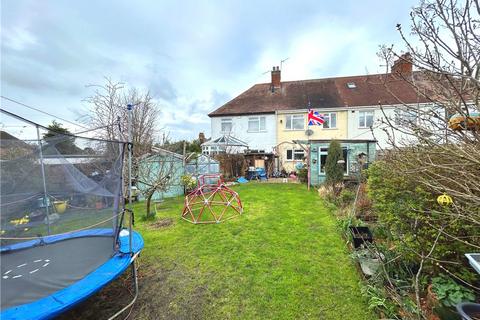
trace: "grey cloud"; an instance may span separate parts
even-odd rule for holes
[[[187,112],[192,115],[202,115],[202,124],[196,125],[193,131],[206,130],[209,119],[207,114],[255,83],[256,65],[265,52],[274,52],[283,58],[296,38],[314,28],[328,28],[333,22],[346,25],[346,29],[361,26],[382,43],[393,35],[388,29],[402,16],[408,16],[409,3],[368,0],[360,6],[356,0],[348,0],[325,4],[314,0],[260,1],[186,1],[166,0],[158,2],[145,0],[133,2],[127,0],[83,1],[58,0],[50,1],[18,0],[2,2],[1,22],[2,26],[2,84],[12,95],[25,96],[65,94],[72,100],[81,101],[89,92],[83,87],[87,83],[102,83],[104,76],[120,79],[147,89],[162,102],[175,121],[180,118],[176,112]],[[321,74],[335,75],[346,59],[353,61],[351,49],[344,46],[332,63],[326,66],[320,61],[310,68]],[[20,48],[8,47],[5,41],[6,32],[19,29],[29,32],[36,41]],[[175,128],[188,131],[193,124],[175,124]],[[266,69],[279,62],[273,60]],[[186,106],[180,105],[180,101],[188,101]],[[311,39],[312,43],[322,39]]]

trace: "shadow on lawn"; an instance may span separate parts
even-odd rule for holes
[[[179,287],[187,288],[192,275],[182,272],[177,265],[171,270],[160,270],[147,265],[141,265],[138,269],[139,281],[139,296],[132,310],[128,310],[116,319],[125,319],[130,311],[129,319],[204,319],[204,309],[210,301],[207,287],[198,286],[191,289],[187,295],[176,292]],[[75,308],[61,315],[58,319],[63,320],[107,319],[131,301],[133,293],[130,268],[122,276]]]

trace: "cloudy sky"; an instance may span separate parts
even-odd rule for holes
[[[270,81],[269,70],[283,59],[289,58],[283,65],[282,80],[295,80],[383,72],[376,54],[379,45],[396,43],[401,46],[395,26],[398,22],[407,27],[409,10],[417,1],[370,0],[304,1],[128,1],[110,0],[88,1],[53,0],[16,0],[1,2],[1,92],[3,96],[14,99],[76,123],[82,115],[88,113],[89,105],[82,101],[93,93],[87,84],[102,84],[105,76],[138,88],[149,89],[161,108],[159,124],[174,139],[197,137],[200,130],[210,134],[210,122],[207,114],[256,83]],[[45,125],[52,121],[52,117],[2,99],[1,107]],[[2,115],[0,119],[2,129],[22,137],[24,129]],[[74,131],[82,131],[80,127],[58,120]]]

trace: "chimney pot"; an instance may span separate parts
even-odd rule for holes
[[[200,132],[199,135],[199,140],[200,144],[204,143],[206,141],[205,134],[202,132]]]
[[[408,75],[412,73],[413,66],[411,54],[407,52],[399,57],[397,60],[395,60],[391,70],[392,75],[393,74],[397,74]]]
[[[280,88],[281,84],[281,72],[278,66],[274,66],[271,73],[271,85],[272,91],[273,93],[275,88]]]

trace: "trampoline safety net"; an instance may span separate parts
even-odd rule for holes
[[[41,299],[79,280],[107,261],[118,250],[116,242],[124,202],[122,188],[123,155],[127,145],[121,142],[97,140],[66,135],[54,134],[46,130],[40,131],[34,127],[31,133],[41,139],[20,139],[2,130],[0,138],[0,168],[1,278],[1,310]]]

